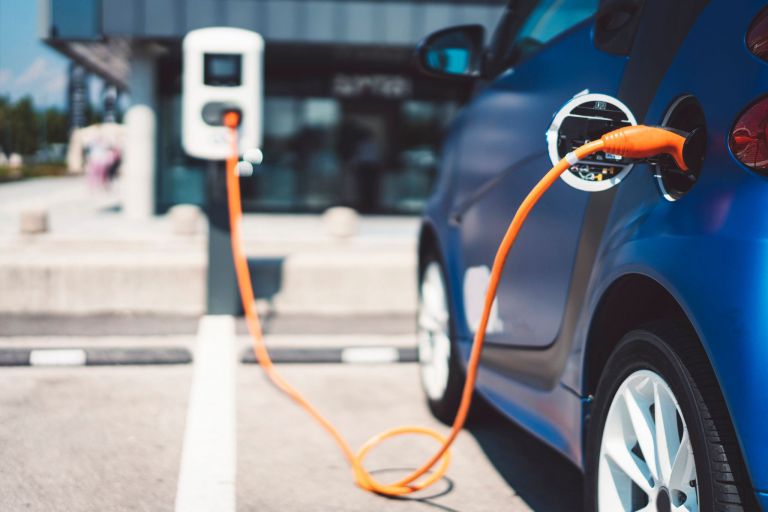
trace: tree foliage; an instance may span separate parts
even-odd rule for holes
[[[10,148],[10,144],[9,135],[10,135],[8,123],[9,114],[11,103],[7,96],[0,96],[0,147],[7,152]]]
[[[69,131],[69,125],[67,115],[60,110],[52,107],[40,112],[36,111],[32,98],[28,96],[22,98],[13,103],[8,96],[0,96],[0,148],[7,153],[18,153],[24,155],[34,154],[39,147],[55,143],[68,143]]]
[[[30,96],[26,96],[17,101],[10,109],[9,118],[10,142],[9,150],[25,155],[34,154],[38,146],[37,117],[35,114],[33,101]]]
[[[67,115],[63,112],[55,108],[49,108],[41,115],[45,131],[45,140],[47,144],[56,143],[68,143],[69,127],[69,123]]]

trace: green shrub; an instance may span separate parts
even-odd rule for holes
[[[6,166],[0,166],[0,181],[13,181],[30,178],[53,176],[62,176],[67,174],[67,169],[65,164],[28,164],[16,169],[12,169]]]

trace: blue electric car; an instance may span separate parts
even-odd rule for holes
[[[491,319],[477,385],[481,397],[570,459],[584,471],[586,511],[768,511],[768,11],[760,0],[516,0],[510,2],[491,38],[478,25],[449,28],[429,36],[418,48],[421,70],[445,78],[445,87],[465,87],[472,96],[446,136],[439,179],[426,211],[420,237],[419,346],[423,387],[434,415],[449,422],[456,411],[466,363],[495,251],[511,217],[527,192],[565,153],[616,128],[637,123],[705,133],[701,165],[684,174],[667,158],[635,163],[607,153],[576,163],[536,206],[510,254]]]

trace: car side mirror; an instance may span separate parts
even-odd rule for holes
[[[428,36],[418,44],[416,51],[416,59],[419,69],[426,74],[438,77],[468,79],[479,78],[481,74],[485,37],[485,28],[481,25],[464,25],[441,30]]]

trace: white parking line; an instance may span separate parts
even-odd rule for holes
[[[341,357],[342,362],[353,364],[380,364],[397,362],[399,359],[399,353],[396,347],[354,347],[352,348],[346,348],[342,350]]]
[[[191,391],[178,484],[175,511],[180,512],[234,512],[236,507],[236,396],[236,342],[234,317],[229,316],[207,316],[200,320],[194,363],[195,367]]]
[[[30,366],[81,366],[86,364],[86,351],[79,349],[42,349],[40,350],[30,350],[29,361]]]

